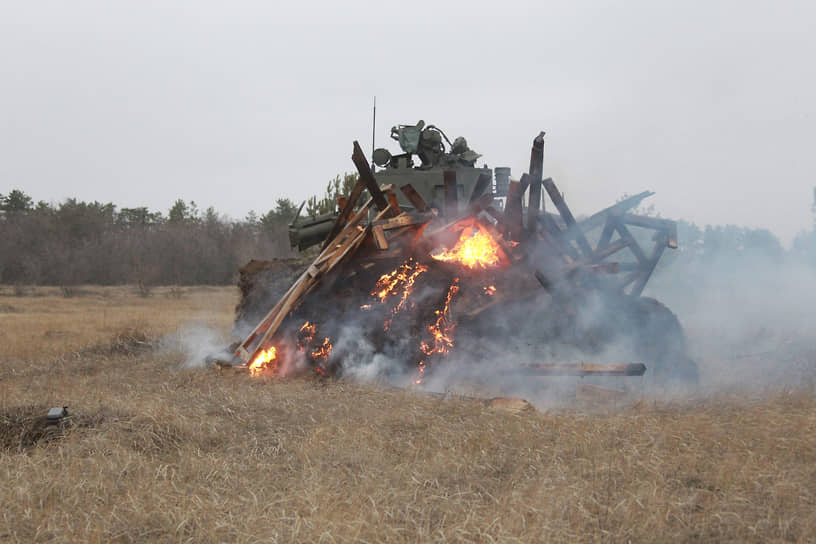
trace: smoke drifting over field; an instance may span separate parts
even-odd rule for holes
[[[792,257],[781,258],[759,255],[715,258],[708,262],[672,268],[668,266],[655,278],[648,293],[661,299],[677,314],[686,331],[693,357],[699,362],[702,388],[741,388],[760,389],[767,386],[813,384],[816,377],[816,270]]]

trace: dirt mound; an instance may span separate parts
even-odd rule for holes
[[[303,273],[310,263],[309,259],[292,258],[290,259],[262,260],[252,260],[239,270],[238,286],[241,294],[239,302],[236,308],[236,327],[243,323],[249,323],[253,325],[265,315],[279,299],[283,296],[294,281]]]

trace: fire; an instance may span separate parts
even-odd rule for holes
[[[262,350],[249,365],[249,371],[252,376],[257,376],[267,370],[273,370],[277,368],[278,361],[277,358],[276,348],[273,346],[265,350]]]
[[[494,295],[496,291],[496,287],[494,285],[490,285],[483,288],[484,292],[484,294],[490,296]]]
[[[310,344],[316,333],[316,326],[308,321],[306,321],[297,332],[297,343],[299,351],[305,353],[308,346]]]
[[[418,368],[417,374],[417,378],[413,381],[414,385],[418,385],[422,384],[424,377],[425,367],[425,363],[424,361],[420,361],[417,366]]]
[[[423,353],[427,355],[448,353],[454,347],[454,341],[452,336],[456,323],[450,314],[450,306],[453,298],[459,290],[458,282],[460,278],[456,278],[450,286],[447,293],[443,307],[435,311],[436,318],[435,322],[426,328],[431,333],[432,343],[422,341],[420,347]]]
[[[416,281],[421,274],[428,270],[427,266],[420,264],[410,258],[396,269],[380,277],[377,282],[375,288],[370,294],[378,299],[381,304],[392,298],[396,296],[398,301],[391,313],[395,315],[404,309],[409,303],[409,297]],[[389,330],[392,319],[387,319],[384,324],[384,329]],[[363,305],[360,309],[368,309],[371,305]]]
[[[327,360],[331,353],[333,348],[330,338],[326,337],[321,345],[314,349],[311,353],[312,358],[317,362],[318,361],[323,362]]]
[[[458,262],[472,269],[483,269],[498,266],[502,259],[502,250],[498,243],[487,233],[477,229],[469,228],[464,230],[452,249],[431,255],[435,259],[447,262]]]

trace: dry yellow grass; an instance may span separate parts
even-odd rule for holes
[[[525,411],[514,415],[487,409],[481,402],[458,399],[442,400],[348,383],[302,379],[281,383],[205,369],[180,370],[183,354],[162,350],[131,354],[99,348],[124,329],[139,327],[153,335],[173,333],[186,319],[203,319],[227,332],[235,293],[233,289],[191,289],[180,300],[157,293],[145,300],[124,289],[87,288],[97,294],[73,298],[0,296],[3,336],[0,361],[0,541],[19,542],[551,542],[816,541],[816,400],[811,392],[771,392],[749,398],[732,396],[667,403],[648,401],[629,408],[588,413],[568,409],[550,413]],[[51,405],[69,404],[73,419],[62,435],[44,435],[36,420]],[[68,331],[62,338],[47,331]]]

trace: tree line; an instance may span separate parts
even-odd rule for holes
[[[119,208],[112,203],[86,202],[71,198],[57,204],[36,201],[16,188],[7,194],[0,194],[0,283],[59,285],[97,284],[106,285],[131,283],[149,285],[231,284],[239,267],[252,258],[270,259],[297,256],[288,243],[287,226],[298,212],[298,207],[288,198],[277,199],[275,207],[261,215],[251,212],[243,220],[231,220],[211,207],[201,211],[194,201],[176,200],[166,214],[143,207]],[[796,237],[792,248],[787,251],[770,231],[729,225],[700,227],[682,220],[678,224],[679,250],[665,254],[661,269],[675,268],[676,275],[689,267],[730,258],[765,258],[778,261],[792,257],[816,267],[816,224]],[[346,174],[330,181],[323,195],[309,198],[301,214],[317,215],[334,211],[338,195],[348,194],[356,179],[356,175]],[[814,218],[816,214],[816,192],[814,188]]]
[[[228,284],[232,282],[236,270],[250,258],[268,258],[292,256],[288,242],[286,225],[297,211],[290,199],[279,199],[275,208],[260,217],[253,214],[240,221],[229,220],[211,208],[201,211],[194,202],[176,201],[166,214],[143,207],[118,209],[113,203],[86,202],[71,198],[55,205],[44,202],[34,203],[23,191],[15,190],[7,195],[0,195],[0,282],[8,284],[37,284],[60,285],[92,284],[108,285],[130,283],[148,285]]]

